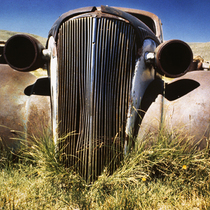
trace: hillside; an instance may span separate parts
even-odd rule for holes
[[[194,56],[199,55],[207,61],[210,61],[210,42],[205,42],[207,43],[188,43],[189,45],[192,49]]]

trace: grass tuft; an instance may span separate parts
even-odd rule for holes
[[[103,172],[94,183],[88,184],[71,168],[65,168],[62,163],[63,157],[63,151],[56,151],[56,146],[50,137],[46,135],[38,139],[32,136],[30,141],[22,141],[22,146],[18,156],[18,161],[14,162],[9,153],[5,151],[1,153],[0,162],[0,207],[3,209],[106,209],[210,209],[210,158],[209,141],[208,139],[206,149],[199,151],[196,146],[192,146],[190,140],[186,141],[180,137],[173,138],[169,135],[160,132],[159,136],[151,135],[147,137],[146,141],[138,142],[131,152],[125,156],[120,166],[115,172],[110,175],[106,167]]]

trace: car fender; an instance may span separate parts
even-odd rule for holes
[[[0,64],[0,71],[1,75],[0,80],[0,111],[0,136],[4,145],[11,148],[15,149],[18,145],[18,139],[27,137],[30,135],[38,136],[42,131],[44,127],[50,128],[50,96],[42,95],[34,95],[33,90],[37,80],[35,76],[30,73],[26,72],[19,72],[14,70],[6,64]]]
[[[210,91],[209,80],[210,82],[210,72],[204,71],[192,71],[177,79],[165,85],[160,83],[155,86],[154,83],[148,88],[142,101],[142,107],[144,107],[145,112],[139,129],[137,138],[139,142],[146,137],[151,134],[158,134],[162,130],[167,131],[167,133],[174,137],[177,135],[183,138],[191,139],[193,145],[197,143],[202,150],[206,145],[206,141],[209,137],[210,113],[210,100],[208,96]],[[151,93],[152,89],[158,90],[152,99]],[[163,90],[161,94],[161,89]]]

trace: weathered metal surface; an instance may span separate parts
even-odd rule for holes
[[[52,107],[51,105],[52,110],[51,114],[52,130],[53,139],[55,144],[57,145],[58,139],[58,128],[59,124],[58,117],[58,102],[57,104],[58,96],[58,69],[57,56],[57,52],[56,43],[53,36],[49,37],[47,45],[48,46],[48,50],[51,52],[51,56],[49,64],[50,83],[51,101]]]
[[[26,126],[27,126],[27,133],[29,139],[29,136],[34,136],[37,138],[43,138],[43,136],[51,136],[51,113],[50,96],[36,95],[32,95],[29,97],[28,104],[28,109],[27,107],[28,113],[28,118]]]
[[[145,39],[153,39],[156,43],[160,43],[160,40],[155,36],[154,36],[155,34],[148,26],[144,24],[144,22],[137,19],[137,18],[130,14],[118,9],[116,9],[112,7],[105,6],[101,6],[101,11],[104,13],[106,13],[118,16],[119,17],[121,17],[129,21],[130,24],[135,28],[137,37],[136,43],[140,46],[137,47],[142,47],[144,38]],[[156,24],[155,21],[154,24]]]
[[[61,137],[69,132],[76,132],[66,138],[65,142],[59,143],[59,148],[64,148],[67,155],[66,165],[75,165],[84,178],[90,181],[96,178],[108,163],[112,172],[117,167],[129,135],[138,135],[139,139],[151,132],[157,132],[162,127],[173,133],[184,131],[182,135],[194,136],[193,143],[203,138],[200,144],[201,149],[205,146],[205,138],[209,138],[210,103],[207,97],[210,89],[209,84],[209,72],[192,72],[175,80],[166,86],[161,79],[156,79],[159,75],[155,73],[155,68],[160,74],[178,78],[189,70],[192,59],[192,52],[186,43],[175,40],[159,44],[163,41],[161,23],[157,16],[140,10],[112,8],[105,6],[100,7],[89,7],[70,11],[60,16],[53,26],[50,31],[46,49],[43,54],[43,47],[34,39],[25,35],[18,35],[13,37],[8,41],[4,50],[6,61],[14,68],[20,71],[27,71],[36,69],[47,62],[49,77],[37,79],[28,72],[19,72],[15,71],[7,65],[0,65],[0,94],[1,98],[0,105],[0,126],[0,136],[3,140],[4,144],[14,149],[18,145],[16,140],[12,139],[20,134],[27,138],[31,135],[42,136],[43,132],[52,131],[55,142]],[[140,121],[137,111],[140,107],[146,112],[138,112],[143,119],[140,130],[137,126]],[[17,46],[18,50],[14,50]]]
[[[154,80],[155,76],[155,72],[154,68],[150,65],[149,66],[145,64],[144,59],[144,53],[154,51],[156,47],[156,43],[153,40],[149,39],[145,39],[143,45],[141,55],[136,62],[134,74],[132,80],[132,84],[129,102],[128,115],[127,113],[126,129],[125,131],[128,136],[133,136],[134,134],[136,119],[138,116],[137,110],[138,110],[140,106],[141,100],[142,99],[146,89],[150,83]]]
[[[122,155],[123,143],[125,136],[125,125],[131,87],[131,80],[133,75],[135,64],[135,58],[137,53],[136,38],[133,27],[126,22],[116,19],[88,17],[90,16],[76,19],[71,19],[62,24],[58,36],[58,83],[58,96],[57,100],[58,106],[58,114],[59,136],[75,130],[75,134],[67,138],[65,143],[67,144],[65,152],[70,155],[67,164],[72,165],[77,164],[81,174],[88,179],[93,179],[100,174],[106,164],[112,161],[115,156],[117,156],[118,161]],[[112,169],[117,165],[112,163]]]
[[[155,53],[155,65],[158,72],[162,75],[173,78],[182,76],[183,75],[188,71],[189,71],[193,61],[193,54],[191,49],[188,44],[180,40],[170,40],[162,43],[156,48]]]
[[[158,89],[159,87],[159,92],[156,92],[156,97],[153,92],[153,99],[151,99],[151,94],[152,89],[147,93],[146,92],[144,103],[148,102],[148,97],[151,104],[145,114],[140,127],[138,135],[138,139],[141,140],[152,133],[157,134],[159,130],[163,129],[167,132],[173,136],[177,135],[183,137],[191,139],[192,145],[200,141],[198,145],[200,148],[204,148],[206,145],[206,141],[209,137],[210,131],[210,101],[208,96],[210,91],[209,80],[210,82],[210,72],[200,71],[193,71],[173,81],[165,87],[165,97],[160,93],[161,89],[161,85],[155,86],[153,88]]]
[[[35,96],[30,97],[30,91],[25,93],[27,87],[34,84],[36,80],[36,77],[29,73],[24,73],[16,71],[12,69],[6,64],[0,64],[0,75],[1,73],[0,82],[0,111],[0,136],[6,146],[15,149],[18,147],[18,141],[13,138],[27,137],[27,133],[36,135],[40,132],[41,128],[41,123],[44,127],[49,122],[50,114],[50,110],[49,95],[47,100],[46,96]]]
[[[44,63],[44,61],[42,53],[43,48],[44,48],[40,42],[34,38],[28,35],[22,34],[17,34],[8,39],[5,45],[4,50],[4,57],[6,61],[11,67],[11,68],[15,69],[19,71],[31,71],[43,67]]]
[[[148,28],[145,24],[129,14],[114,8],[102,6],[97,8],[92,7],[91,12],[79,14],[75,16],[74,12],[70,11],[57,21],[50,32],[50,38],[48,44],[48,49],[52,52],[56,52],[54,56],[51,56],[50,67],[52,103],[53,136],[57,139],[70,132],[74,131],[75,135],[69,136],[63,144],[60,144],[61,149],[66,143],[65,152],[70,156],[66,161],[66,165],[77,165],[80,172],[87,180],[92,180],[100,174],[104,166],[109,162],[117,155],[122,153],[126,142],[127,136],[136,134],[137,109],[139,108],[141,100],[147,87],[155,78],[154,65],[147,65],[144,61],[145,53],[150,52],[154,52],[156,47],[160,43],[161,39],[156,37],[154,32]],[[187,71],[188,66],[181,69],[178,75]],[[166,44],[162,44],[159,53],[166,49]],[[183,51],[183,46],[177,48],[180,50],[177,54]],[[187,51],[188,55],[192,55],[190,49]],[[164,59],[168,56],[162,56],[158,59]],[[187,59],[187,65],[190,65],[190,59]],[[112,164],[112,172],[116,165]],[[56,42],[57,50],[54,50]],[[170,65],[177,64],[170,62]],[[172,72],[174,76],[177,72]],[[160,27],[154,28],[160,30]],[[162,70],[166,70],[161,66]],[[176,42],[171,41],[172,44]]]
[[[161,20],[154,14],[150,12],[142,10],[127,8],[118,7],[114,7],[114,8],[130,14],[136,17],[137,18],[150,28],[154,33],[161,43],[163,42],[163,38],[162,25]]]
[[[65,21],[70,18],[74,16],[79,15],[85,13],[91,12],[96,10],[96,7],[92,6],[88,7],[85,7],[73,10],[71,10],[61,15],[55,22],[51,28],[49,32],[49,37],[52,36],[53,36],[56,41],[57,39],[57,37],[60,25]]]
[[[0,64],[6,64],[5,58],[4,58],[3,54],[5,43],[5,41],[1,41],[0,39]]]
[[[24,94],[24,89],[29,85],[34,83],[36,78],[29,73],[23,74],[12,69],[6,64],[0,64],[0,75],[1,73],[0,82],[0,90],[1,95],[0,106],[0,125],[1,125],[0,129],[1,137],[6,145],[10,147],[14,147],[17,141],[11,139],[14,137],[18,137],[20,133],[22,135],[24,134],[18,132],[24,132],[26,128],[27,116],[27,101],[29,97]]]
[[[151,29],[141,21],[139,20],[135,17],[121,10],[117,9],[113,7],[103,6],[99,7],[93,7],[81,8],[79,12],[78,8],[77,10],[72,10],[66,13],[59,17],[57,21],[54,24],[49,33],[49,37],[53,36],[56,41],[57,41],[60,26],[66,21],[71,18],[78,15],[86,13],[86,16],[91,15],[89,16],[94,16],[90,13],[100,14],[99,17],[102,13],[106,16],[112,15],[116,16],[115,19],[122,19],[122,18],[128,21],[135,28],[138,39],[136,39],[137,44],[138,42],[139,47],[142,47],[143,42],[144,38],[148,38],[152,39],[158,43],[161,42],[155,35]],[[154,20],[154,24],[160,24],[155,21]],[[157,29],[161,29],[161,28],[157,26]],[[139,12],[141,12],[140,9]]]

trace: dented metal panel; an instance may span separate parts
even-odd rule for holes
[[[170,83],[165,86],[165,93],[164,97],[160,91],[151,103],[143,118],[139,131],[138,136],[139,141],[146,138],[147,136],[152,134],[156,135],[161,129],[168,133],[173,139],[178,135],[180,139],[185,138],[190,141],[193,146],[198,142],[199,142],[197,146],[202,149],[205,147],[210,136],[210,102],[208,96],[210,91],[209,80],[209,72],[201,71],[193,71],[195,72],[190,72],[185,75],[181,77],[176,79]],[[153,89],[157,89],[161,90],[159,85],[152,88],[151,86],[150,92]],[[148,91],[145,96],[146,99],[152,96]]]
[[[0,64],[0,74],[1,72],[0,83],[1,96],[0,105],[0,131],[3,142],[6,146],[15,149],[18,147],[18,138],[27,138],[27,133],[31,132],[30,135],[40,135],[44,128],[45,127],[50,128],[50,102],[49,97],[47,98],[43,96],[36,96],[30,97],[31,92],[29,91],[33,89],[26,89],[35,83],[37,78],[30,73],[24,73],[16,71],[12,69],[6,64]]]

